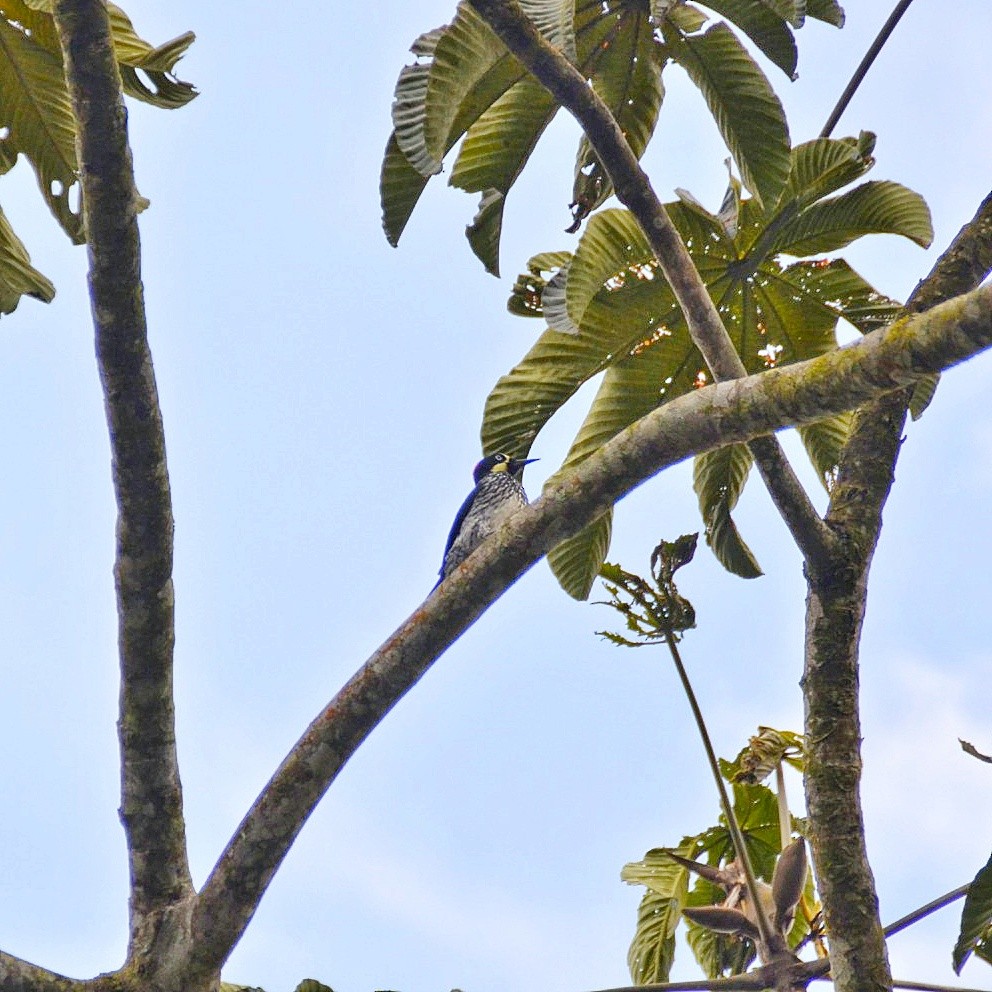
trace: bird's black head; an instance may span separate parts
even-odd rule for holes
[[[486,475],[496,472],[507,472],[512,475],[519,475],[526,465],[538,459],[516,459],[500,452],[488,456],[480,461],[475,467],[473,474],[475,483],[478,484]]]

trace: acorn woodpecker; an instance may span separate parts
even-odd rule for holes
[[[447,541],[439,582],[448,576],[488,537],[493,533],[507,517],[528,502],[520,477],[525,466],[537,459],[515,459],[503,453],[496,453],[481,460],[474,468],[475,487],[463,503],[456,516]]]

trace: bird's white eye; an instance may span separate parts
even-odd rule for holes
[[[496,455],[496,461],[500,463],[507,462],[509,457],[501,453]]]

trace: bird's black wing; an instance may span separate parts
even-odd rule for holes
[[[443,576],[444,561],[457,538],[465,519],[470,511],[476,496],[476,490],[474,489],[466,498],[457,513],[448,536],[442,560],[442,566],[438,573]]]

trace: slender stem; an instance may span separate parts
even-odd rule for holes
[[[854,95],[877,56],[901,18],[913,0],[899,0],[899,1],[865,55],[828,118],[820,133],[820,137],[829,137]]]
[[[54,12],[77,129],[77,146],[90,268],[89,282],[99,370],[110,437],[113,483],[118,509],[115,572],[118,611],[121,682],[119,733],[122,763],[121,816],[125,826],[131,874],[131,950],[140,931],[180,900],[192,897],[176,749],[173,689],[174,608],[172,579],[173,523],[163,427],[148,339],[141,280],[136,192],[119,75],[104,0],[55,0]]]
[[[772,945],[773,931],[758,892],[757,880],[749,856],[742,832],[733,809],[705,721],[695,693],[677,647],[672,630],[668,628],[666,641],[693,715],[704,748],[711,773],[717,788],[721,804],[733,842],[737,858],[745,874],[749,896],[754,907],[757,925],[762,941],[767,948]]]
[[[965,896],[969,890],[971,884],[965,884],[935,899],[892,923],[884,928],[885,937],[890,937],[938,910]]]
[[[780,834],[780,843],[783,850],[791,842],[792,828],[787,797],[783,760],[776,764],[776,787]]]
[[[971,989],[955,986],[950,986],[893,979],[892,987],[911,990],[915,992],[987,992],[989,990]]]
[[[658,983],[645,986],[630,986],[599,990],[597,992],[737,992],[751,992],[770,988],[774,982],[774,977],[782,970],[777,966],[762,966],[745,974],[707,980],[663,983]],[[811,981],[825,978],[829,970],[829,960],[821,958],[811,962],[796,962],[791,968],[791,973],[795,980],[797,987],[804,987]]]

